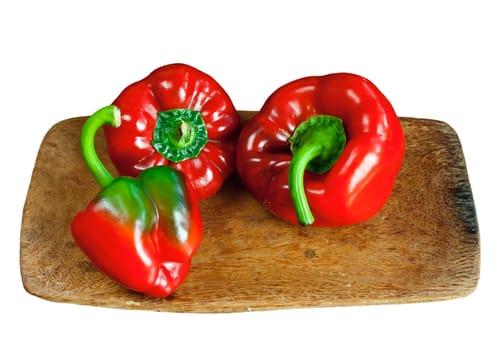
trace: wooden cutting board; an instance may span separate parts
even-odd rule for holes
[[[59,122],[48,131],[40,147],[24,207],[20,241],[20,260],[23,285],[27,292],[51,301],[120,308],[178,312],[233,312],[287,308],[421,302],[442,300],[466,296],[476,288],[479,276],[480,254],[479,233],[475,209],[461,145],[455,131],[448,125],[440,121],[411,118],[401,118],[407,141],[406,157],[390,200],[376,216],[367,222],[346,228],[305,228],[288,224],[270,215],[245,190],[236,176],[230,179],[215,196],[202,202],[201,207],[205,229],[201,247],[194,257],[191,270],[185,282],[169,298],[153,299],[124,289],[98,271],[74,243],[70,231],[70,223],[75,213],[84,208],[100,189],[85,166],[80,154],[79,134],[86,117],[78,117]],[[103,133],[99,132],[96,141],[97,151],[110,169],[114,169],[106,155]],[[248,119],[255,112],[240,112],[243,118]]]

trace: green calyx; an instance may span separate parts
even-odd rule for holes
[[[340,156],[345,148],[346,140],[346,134],[341,119],[332,116],[318,115],[310,118],[298,125],[291,137],[289,139],[290,146],[293,156],[289,168],[289,188],[294,206],[296,211],[298,220],[301,225],[310,225],[314,222],[314,218],[305,195],[304,176],[306,170],[320,174],[329,170]]]
[[[162,111],[158,113],[156,126],[154,132],[152,144],[155,149],[167,159],[173,162],[179,162],[188,159],[197,157],[200,152],[208,141],[206,126],[199,111],[184,109],[174,109],[172,110]]]
[[[85,163],[99,184],[103,187],[107,186],[115,179],[113,177],[100,160],[95,150],[94,143],[95,136],[98,129],[104,125],[109,125],[115,127],[119,127],[121,123],[121,116],[119,108],[113,105],[110,105],[97,111],[87,119],[82,128],[80,142],[83,156]]]

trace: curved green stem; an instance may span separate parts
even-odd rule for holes
[[[99,158],[95,150],[94,141],[97,130],[104,125],[110,125],[114,127],[119,127],[121,122],[121,115],[118,107],[111,105],[99,110],[89,117],[83,126],[80,140],[83,157],[86,164],[92,174],[100,185],[100,186],[105,187],[108,185],[115,179],[105,167]]]
[[[311,210],[305,193],[304,180],[304,174],[307,167],[311,160],[317,157],[321,152],[321,147],[311,144],[307,144],[294,153],[289,168],[289,186],[292,199],[297,215],[298,220],[301,225],[311,225],[314,221],[314,217]]]
[[[315,220],[308,202],[305,191],[304,180],[305,171],[308,170],[318,173],[323,173],[329,170],[336,161],[343,151],[346,141],[346,136],[341,119],[335,117],[319,115],[310,118],[302,123],[297,127],[289,140],[293,156],[289,166],[289,176],[288,183],[291,196],[297,216],[298,222],[302,225],[311,225]]]

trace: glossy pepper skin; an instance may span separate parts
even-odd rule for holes
[[[403,162],[405,150],[405,139],[399,119],[389,101],[373,83],[361,76],[348,73],[336,73],[322,76],[305,77],[283,85],[268,98],[260,111],[245,125],[240,134],[237,147],[237,169],[243,183],[256,199],[273,214],[293,224],[331,227],[352,225],[370,219],[384,206],[391,194],[395,180]]]
[[[89,204],[86,208],[75,215],[71,227],[73,238],[89,259],[105,274],[128,289],[154,297],[164,297],[170,295],[183,281],[189,273],[192,256],[199,246],[202,235],[202,224],[198,202],[185,182],[182,174],[173,168],[166,166],[153,167],[143,171],[135,178],[124,176],[113,178],[97,157],[92,143],[96,130],[103,124],[119,125],[119,111],[117,107],[111,106],[98,111],[86,122],[82,132],[82,145],[84,158],[89,168],[103,189]]]
[[[235,172],[235,144],[241,124],[241,120],[230,98],[223,88],[210,76],[193,67],[178,63],[163,66],[153,71],[145,78],[126,87],[113,103],[122,113],[122,125],[118,128],[104,127],[109,156],[121,175],[136,176],[145,169],[159,165],[168,165],[183,173],[200,199],[207,198],[218,191],[226,179]]]

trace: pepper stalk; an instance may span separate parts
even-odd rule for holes
[[[80,139],[83,156],[85,162],[90,171],[100,185],[103,188],[109,185],[114,179],[111,173],[108,171],[99,158],[95,150],[94,141],[97,130],[104,125],[110,125],[117,128],[121,123],[121,116],[120,109],[114,105],[110,105],[100,109],[90,116],[83,126]]]
[[[200,112],[194,110],[184,109],[171,109],[173,110],[162,111],[158,113],[156,126],[154,132],[152,143],[155,149],[167,159],[173,162],[179,162],[188,159],[197,157],[200,152],[206,144],[208,140],[206,127]]]
[[[290,147],[293,156],[289,166],[289,189],[296,212],[298,222],[302,225],[306,226],[310,225],[315,221],[305,193],[304,176],[306,170],[320,174],[324,173],[330,169],[342,153],[345,147],[346,141],[346,134],[341,119],[333,116],[321,115],[316,115],[299,124],[289,139]]]

